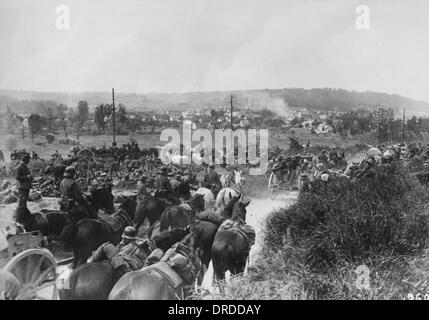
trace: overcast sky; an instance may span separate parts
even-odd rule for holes
[[[359,91],[368,90],[400,94],[417,99],[429,100],[429,1],[422,0],[406,1],[346,1],[230,0],[226,1],[186,0],[119,0],[57,0],[0,0],[0,89],[48,91],[108,91],[113,87],[120,92],[177,92],[296,87],[330,87],[350,89]],[[370,30],[359,30],[355,27],[356,7],[363,4],[370,8]],[[70,30],[57,30],[55,8],[62,4],[70,7]]]

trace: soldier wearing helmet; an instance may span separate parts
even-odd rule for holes
[[[86,206],[86,202],[83,196],[81,189],[77,183],[74,179],[77,170],[73,166],[69,166],[65,169],[64,178],[61,182],[60,186],[60,190],[62,199],[60,203],[60,210],[65,211],[69,211],[65,208],[67,208],[70,201],[76,202],[79,206],[80,205]]]
[[[167,176],[168,171],[167,167],[163,167],[158,171],[159,175],[155,182],[155,187],[156,189],[155,196],[165,199],[173,204],[177,204],[180,202],[179,201],[176,197],[175,193]]]
[[[137,230],[131,226],[126,226],[122,235],[122,241],[115,247],[112,243],[108,242],[103,244],[94,252],[90,261],[94,262],[108,260],[112,263],[113,267],[122,274],[132,271],[138,270],[142,268],[147,255],[145,252],[140,249],[140,244],[136,241],[141,240],[137,236]]]

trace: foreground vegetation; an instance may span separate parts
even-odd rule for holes
[[[311,192],[301,193],[296,203],[289,207],[271,213],[265,221],[263,250],[258,260],[252,267],[247,276],[234,278],[230,284],[223,286],[224,292],[215,298],[228,299],[406,299],[409,294],[423,298],[428,292],[429,276],[427,272],[429,264],[427,244],[429,232],[429,189],[423,186],[400,164],[378,166],[371,177],[365,178],[353,183],[345,178],[331,177],[328,182],[315,181]]]

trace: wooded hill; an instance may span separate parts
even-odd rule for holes
[[[229,105],[231,93],[233,97],[233,104],[238,108],[250,108],[259,109],[268,108],[282,115],[286,114],[290,107],[305,108],[310,111],[315,110],[327,111],[326,110],[347,112],[357,108],[363,108],[374,110],[381,108],[391,108],[395,110],[396,116],[400,116],[403,107],[407,110],[407,114],[429,116],[429,103],[410,99],[402,96],[368,91],[360,92],[329,88],[315,89],[285,88],[287,89],[272,89],[204,92],[174,93],[148,93],[144,94],[134,93],[121,93],[119,89],[116,89],[115,99],[117,103],[121,103],[126,106],[128,110],[157,109],[161,110],[172,109],[191,110],[199,108],[216,108]],[[48,101],[65,104],[74,108],[80,100],[86,100],[90,106],[111,102],[111,92],[91,92],[73,93],[17,91],[0,90],[0,110],[6,110],[7,105],[17,112],[24,112],[31,113],[33,107],[37,101]]]

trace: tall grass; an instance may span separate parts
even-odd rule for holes
[[[346,178],[332,177],[326,182],[320,181],[313,181],[311,191],[300,194],[296,203],[290,207],[274,211],[267,218],[264,225],[264,237],[262,254],[247,276],[235,278],[229,285],[223,285],[224,293],[214,298],[227,299],[406,299],[408,293],[423,293],[429,289],[428,263],[426,258],[429,229],[429,190],[418,182],[405,167],[399,163],[391,165],[381,165],[375,168],[369,176],[353,183]],[[356,268],[363,264],[369,268],[369,287],[363,288],[357,285],[358,274]]]

